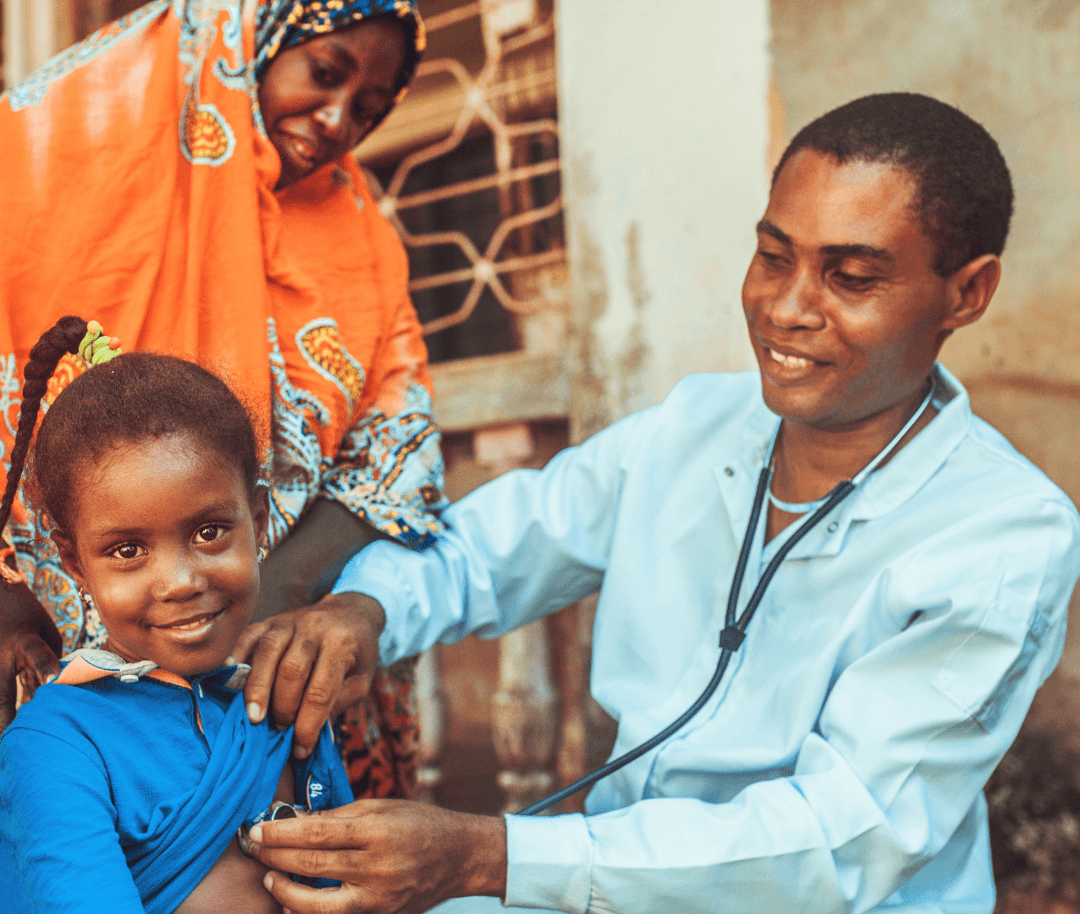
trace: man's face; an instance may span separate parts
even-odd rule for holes
[[[775,182],[764,217],[757,227],[758,244],[741,291],[751,341],[761,372],[764,400],[771,410],[785,419],[821,427],[842,427],[865,420],[919,395],[947,332],[949,280],[934,272],[935,249],[911,206],[916,188],[906,171],[889,165],[856,162],[840,165],[827,156],[807,148],[789,159]]]

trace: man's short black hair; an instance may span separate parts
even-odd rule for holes
[[[956,108],[932,98],[912,93],[890,93],[865,96],[824,114],[799,131],[785,151],[772,177],[773,185],[786,162],[799,150],[808,148],[832,157],[840,164],[857,161],[891,164],[907,170],[916,187],[915,211],[937,252],[934,268],[939,275],[948,276],[973,259],[987,253],[1002,254],[1013,209],[1013,193],[1009,170],[995,141],[983,127]]]

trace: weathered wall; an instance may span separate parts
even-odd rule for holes
[[[626,414],[661,400],[678,378],[693,371],[748,367],[751,363],[738,292],[753,246],[753,227],[764,208],[766,189],[764,166],[767,135],[767,1],[763,0],[676,0],[660,6],[648,0],[564,0],[556,5],[561,143],[573,309],[571,361],[575,375],[572,436],[579,440]]]
[[[1003,280],[985,319],[948,341],[942,360],[968,385],[975,409],[1080,502],[1080,310],[1077,306],[1080,258],[1080,0],[911,0],[903,4],[881,0],[773,0],[771,5],[774,157],[798,127],[822,112],[861,94],[898,90],[923,92],[958,106],[984,124],[998,142],[1012,170],[1017,199],[1015,219],[1005,255]],[[1055,685],[1057,699],[1069,691],[1080,700],[1080,602],[1074,597],[1070,641],[1060,670],[1067,682]],[[1060,717],[1075,730],[1075,717]]]

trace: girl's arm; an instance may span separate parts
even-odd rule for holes
[[[20,727],[15,723],[0,739],[0,910],[44,914],[68,914],[97,912],[107,906],[109,914],[144,914],[144,908],[122,852],[116,828],[116,810],[112,804],[107,775],[99,759],[90,758],[64,741],[44,733]]]

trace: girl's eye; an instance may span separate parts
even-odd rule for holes
[[[140,555],[145,554],[145,549],[134,543],[125,543],[117,546],[110,550],[108,555],[124,560],[132,560],[140,557]]]
[[[219,524],[207,524],[200,528],[195,535],[196,542],[207,543],[217,540],[224,534],[225,528]]]

